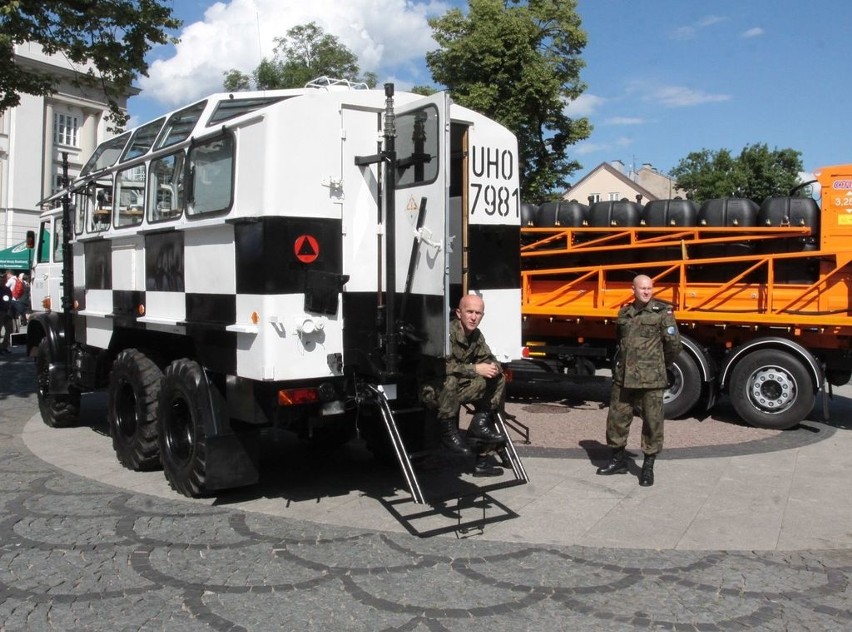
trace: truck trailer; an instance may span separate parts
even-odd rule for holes
[[[632,299],[632,278],[640,273],[653,279],[656,297],[672,304],[685,347],[670,369],[664,407],[668,418],[709,410],[721,395],[728,396],[737,414],[752,426],[783,429],[797,425],[813,410],[817,393],[831,394],[831,387],[847,383],[852,375],[852,263],[852,164],[820,168],[812,182],[820,185],[819,201],[802,193],[804,185],[786,195],[756,201],[740,198],[709,199],[699,204],[690,199],[600,201],[588,204],[566,201],[522,206],[522,296],[523,336],[531,357],[515,366],[516,382],[588,379],[611,366],[615,349],[615,318],[620,307]]]

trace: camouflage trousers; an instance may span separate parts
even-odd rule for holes
[[[626,388],[614,383],[612,389],[610,405],[607,418],[606,435],[607,444],[614,449],[620,449],[626,446],[630,428],[634,415],[640,416],[643,422],[641,440],[641,448],[645,455],[656,455],[662,450],[664,437],[663,389]]]
[[[505,389],[505,377],[501,374],[494,378],[488,379],[480,376],[474,377],[459,377],[451,375],[427,379],[422,382],[420,388],[420,400],[426,408],[436,410],[438,419],[454,418],[458,415],[461,405],[469,403],[474,404],[477,411],[490,411],[498,409],[502,403]]]

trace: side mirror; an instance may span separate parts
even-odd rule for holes
[[[31,230],[26,232],[26,247],[30,249],[34,248],[35,244],[35,232]]]

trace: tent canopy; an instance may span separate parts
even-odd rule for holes
[[[22,271],[28,271],[30,268],[31,249],[26,248],[26,241],[0,251],[0,270],[6,269],[10,269]]]

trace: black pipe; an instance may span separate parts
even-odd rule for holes
[[[386,176],[385,180],[386,188],[386,293],[385,332],[386,338],[385,369],[389,376],[397,374],[399,370],[398,337],[396,326],[397,317],[396,310],[396,268],[395,221],[396,163],[395,139],[394,86],[393,82],[384,84],[386,102],[384,121],[384,152]]]
[[[73,335],[73,258],[71,242],[73,234],[73,223],[72,208],[69,191],[68,160],[68,152],[62,152],[62,176],[65,192],[62,198],[63,219],[62,244],[63,261],[62,270],[62,296],[61,301],[63,329],[65,343],[67,375],[70,375],[73,357],[72,349]]]

